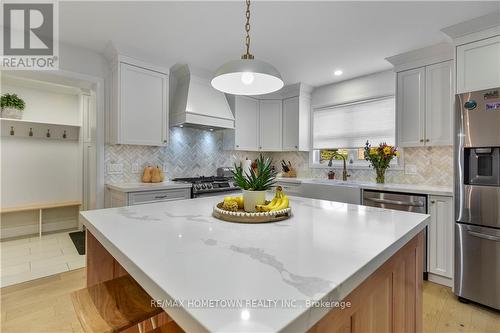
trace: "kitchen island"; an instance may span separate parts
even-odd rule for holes
[[[130,274],[166,312],[174,320],[187,332],[327,332],[370,331],[421,332],[423,231],[428,222],[428,215],[418,214],[319,200],[291,197],[292,218],[281,222],[255,225],[231,223],[218,220],[211,216],[213,205],[222,200],[222,196],[81,212],[81,219],[87,230],[87,284],[91,285],[125,274]]]

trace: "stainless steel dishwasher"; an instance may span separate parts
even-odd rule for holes
[[[427,214],[427,195],[405,193],[393,192],[388,192],[372,190],[363,190],[362,203],[365,206],[377,207],[381,208]],[[428,273],[427,264],[427,228],[426,226],[424,237],[424,246],[423,265],[424,279],[427,280]]]

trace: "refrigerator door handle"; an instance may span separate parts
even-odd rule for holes
[[[484,239],[493,241],[497,241],[500,242],[500,237],[486,234],[481,233],[469,230],[466,232],[472,236]]]

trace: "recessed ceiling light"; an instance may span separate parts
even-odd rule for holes
[[[181,124],[181,125],[178,126],[181,128],[183,128],[185,126]]]
[[[212,128],[210,128],[209,131],[213,132],[215,130]]]
[[[334,73],[335,76],[339,76],[343,74],[343,71],[341,70],[335,70]]]

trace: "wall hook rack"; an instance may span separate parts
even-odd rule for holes
[[[52,140],[77,141],[80,139],[79,131],[81,126],[69,124],[59,124],[18,119],[0,118],[0,128],[1,126],[0,136],[5,137],[14,138],[14,137],[35,139]]]

